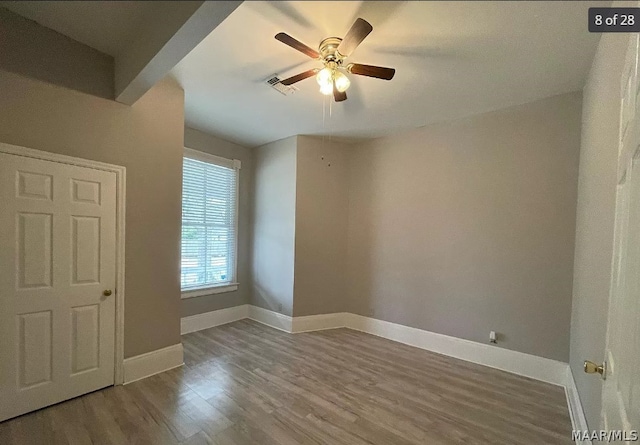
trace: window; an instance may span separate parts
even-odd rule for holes
[[[237,289],[236,272],[238,182],[240,161],[222,158],[185,148],[183,163],[182,218],[181,253],[181,286],[183,298],[228,291]]]

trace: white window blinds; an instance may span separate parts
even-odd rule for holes
[[[236,279],[237,213],[237,199],[239,162],[190,151],[185,151],[183,162],[182,224],[181,259],[181,287],[183,291],[234,283]]]

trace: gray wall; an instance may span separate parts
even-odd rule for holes
[[[124,166],[127,170],[126,221],[126,259],[125,356],[129,357],[180,343],[180,287],[179,283],[182,155],[184,136],[184,95],[182,90],[171,83],[163,82],[155,86],[137,103],[131,107],[86,94],[55,86],[0,70],[0,141],[21,146]]]
[[[293,312],[295,225],[296,189],[296,153],[297,137],[295,136],[259,147],[254,149],[253,220],[252,228],[253,252],[252,263],[253,285],[251,303],[258,306],[291,316]]]
[[[191,128],[184,128],[185,147],[205,152],[229,159],[239,159],[242,165],[239,176],[238,231],[238,253],[237,261],[239,286],[237,291],[198,297],[183,299],[181,313],[183,317],[249,303],[251,291],[250,250],[250,224],[253,166],[253,151],[247,148],[218,138]]]
[[[0,6],[0,64],[3,70],[42,80],[51,83],[106,98],[114,98],[114,61],[112,57],[16,14]]]
[[[487,343],[490,329],[499,332],[499,346],[553,359],[568,361],[580,125],[581,93],[573,93],[448,123],[434,125],[364,144],[353,150],[350,157],[348,311],[460,338]]]
[[[580,170],[578,190],[577,218],[572,317],[571,322],[571,351],[570,364],[589,426],[594,429],[599,427],[600,420],[602,380],[586,374],[582,371],[583,360],[590,360],[600,363],[604,358],[613,247],[614,216],[615,202],[620,100],[620,82],[628,35],[603,34],[598,48],[584,92],[584,101],[582,121],[582,144],[580,154]]]
[[[297,146],[297,165],[295,233],[295,262],[294,315],[299,316],[339,312],[343,311],[346,295],[346,263],[347,241],[348,203],[348,148],[321,138],[299,136]]]

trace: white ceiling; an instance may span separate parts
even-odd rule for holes
[[[185,117],[187,125],[247,146],[254,146],[296,134],[325,134],[352,140],[381,136],[401,130],[515,105],[554,95],[582,89],[600,36],[587,31],[587,11],[590,6],[608,6],[610,2],[549,1],[445,2],[307,1],[287,2],[246,1],[169,73],[185,88]],[[150,20],[159,2],[83,1],[30,2],[0,1],[0,5],[114,57],[136,36],[136,30],[144,20]],[[276,72],[284,78],[318,66],[317,62],[275,40],[274,35],[282,30],[314,48],[324,37],[344,35],[357,16],[373,24],[374,30],[350,57],[349,61],[397,68],[395,79],[387,81],[351,75],[352,86],[348,91],[348,101],[336,104],[320,94],[313,78],[298,82],[299,92],[285,97],[264,84],[265,79]]]
[[[134,38],[137,25],[156,7],[158,2],[146,1],[0,1],[0,6],[12,11],[104,53],[114,56]]]
[[[592,2],[417,2],[333,2],[311,1],[285,2],[250,2],[244,3],[172,70],[171,75],[186,89],[186,125],[247,146],[254,146],[296,134],[330,134],[350,139],[376,137],[410,127],[415,127],[515,105],[583,88],[599,37],[587,31],[587,9],[600,4]],[[315,49],[323,37],[344,35],[356,17],[361,17],[373,24],[374,30],[352,55],[349,61],[397,68],[396,77],[390,82],[353,75],[347,101],[338,104],[324,100],[313,77],[298,83],[299,92],[285,97],[263,83],[274,72],[287,77],[318,66],[317,62],[275,40],[274,35],[282,30]]]

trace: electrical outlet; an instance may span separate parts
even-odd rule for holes
[[[489,337],[490,343],[492,343],[496,344],[497,342],[497,335],[495,331],[490,331],[490,333]]]

